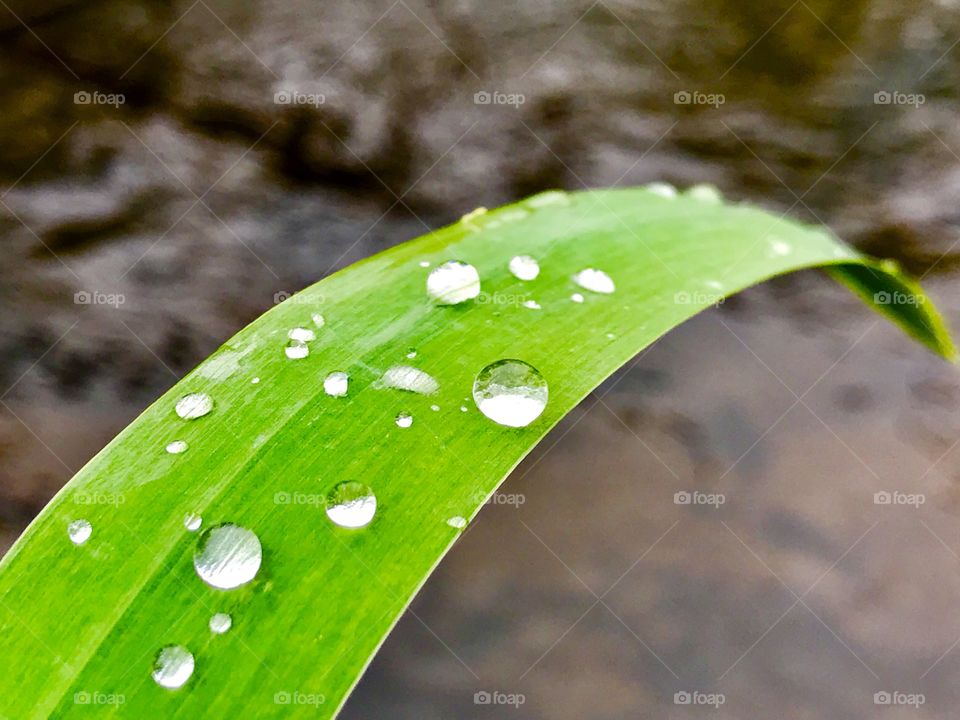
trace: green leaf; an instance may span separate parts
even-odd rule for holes
[[[647,188],[573,194],[549,193],[462,221],[358,263],[289,298],[242,331],[159,400],[82,469],[36,520],[0,565],[0,651],[7,661],[0,683],[0,715],[7,717],[334,717],[390,628],[460,532],[451,518],[470,518],[530,449],[593,388],[659,336],[721,298],[776,275],[821,266],[925,345],[950,360],[956,353],[940,318],[917,286],[891,264],[868,260],[825,233],[750,207],[727,205],[700,193],[669,198]],[[507,428],[486,419],[469,397],[479,370],[503,358],[518,358],[536,367],[550,385],[545,412],[527,428]],[[254,580],[230,591],[205,585],[194,569],[194,552],[202,535],[183,526],[187,513],[202,514],[204,529],[231,522],[254,531],[262,546],[262,565]],[[479,298],[452,306],[436,306],[424,289],[429,271],[452,257],[477,267],[484,289]],[[343,481],[370,485],[377,497],[376,516],[368,526],[351,530],[334,525],[324,512],[324,497]],[[160,648],[182,644],[195,658],[195,672],[180,690],[162,689],[150,676]],[[427,396],[381,386],[383,372],[397,364],[420,368],[438,381],[439,391]],[[575,286],[570,276],[586,267],[604,269],[617,284],[614,294],[599,294]],[[195,391],[209,394],[216,406],[204,417],[184,421],[173,411],[178,398]],[[289,330],[299,326],[316,330],[306,358],[292,360],[284,352]],[[534,281],[521,282],[508,271],[508,260],[521,253],[538,259],[542,270]],[[350,374],[346,397],[326,395],[322,380],[333,370]],[[92,535],[83,545],[72,544],[66,526],[80,517],[92,523]],[[222,636],[208,630],[211,615],[229,612],[234,626]],[[176,439],[188,442],[187,451],[172,455],[163,448]],[[394,422],[401,411],[413,415],[410,428]],[[316,312],[326,317],[322,329],[312,325]]]

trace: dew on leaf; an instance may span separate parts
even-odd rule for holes
[[[198,514],[190,513],[184,516],[184,526],[188,531],[193,532],[197,531],[202,526],[202,517]]]
[[[194,567],[199,577],[210,586],[221,589],[232,589],[247,583],[254,579],[260,568],[262,560],[262,548],[258,536],[250,530],[236,525],[227,523],[211,527],[199,537],[194,554]]]
[[[380,381],[381,385],[388,388],[402,390],[419,394],[431,394],[439,390],[439,383],[429,374],[417,368],[404,365],[398,365],[390,368],[386,371]]]
[[[68,538],[76,545],[81,545],[87,541],[92,534],[92,527],[89,521],[82,519],[70,522],[67,528]]]
[[[461,529],[465,527],[467,523],[466,519],[460,516],[455,516],[447,519],[447,524],[451,527],[458,529]]]
[[[349,377],[347,373],[340,371],[336,371],[328,374],[324,380],[324,391],[328,396],[337,397],[343,397],[347,395],[349,384]]]
[[[401,428],[410,428],[413,422],[413,417],[410,413],[406,412],[400,412],[396,417],[395,421],[397,426]]]
[[[547,382],[536,368],[523,361],[512,359],[504,359],[486,366],[476,377],[473,387],[473,397],[477,406],[486,417],[499,424],[510,427],[525,427],[538,418],[546,406],[548,398]]]
[[[315,332],[309,328],[297,327],[292,329],[288,333],[288,339],[304,342],[310,342],[315,340],[316,336]]]
[[[308,345],[303,340],[290,339],[286,345],[284,351],[287,358],[294,360],[302,359],[307,357],[309,353]]]
[[[573,293],[570,298],[573,302],[578,303],[583,303],[584,301],[584,297],[582,294],[578,293]]]
[[[721,203],[723,199],[722,193],[715,185],[703,183],[694,185],[687,189],[685,193],[686,196],[702,202],[711,203]]]
[[[541,309],[541,305],[537,301],[533,300],[527,300],[522,303],[523,307],[530,309],[538,310]]]
[[[539,208],[553,206],[562,206],[570,204],[570,199],[567,193],[561,190],[552,190],[543,192],[530,198],[525,202],[527,206],[533,208]]]
[[[180,440],[169,442],[165,448],[167,453],[174,454],[179,454],[185,452],[188,448],[187,442]]]
[[[585,289],[596,293],[605,294],[612,294],[615,290],[615,285],[613,281],[604,271],[592,268],[587,268],[577,273],[573,276],[573,281],[579,286]]]
[[[646,185],[645,189],[654,194],[664,198],[675,198],[677,195],[677,189],[671,184],[663,182],[654,182]]]
[[[325,324],[325,319],[323,315],[319,313],[315,313],[310,317],[317,328],[322,328]]]
[[[216,613],[210,618],[209,625],[209,629],[216,634],[225,634],[232,626],[232,618],[229,614],[223,613]]]
[[[537,260],[530,256],[524,255],[513,256],[509,263],[509,270],[518,279],[524,281],[529,281],[533,280],[539,275],[540,269]]]
[[[351,529],[363,527],[369,524],[375,515],[377,503],[375,495],[370,487],[360,482],[348,481],[339,484],[328,494],[326,512],[328,518],[338,526]]]
[[[192,393],[182,397],[176,404],[175,409],[177,415],[182,419],[191,420],[199,418],[209,413],[213,408],[214,403],[211,397],[205,393]]]
[[[177,689],[183,686],[189,679],[194,671],[195,663],[194,656],[185,647],[178,645],[170,645],[161,649],[156,656],[153,667],[152,676],[154,680],[159,686],[169,689]]]
[[[476,298],[480,293],[481,287],[479,274],[473,265],[454,260],[439,265],[430,272],[427,278],[427,295],[439,305],[455,305]]]

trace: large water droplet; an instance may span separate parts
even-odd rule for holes
[[[509,270],[514,276],[523,281],[529,281],[533,280],[539,275],[540,269],[537,260],[530,256],[524,255],[512,257],[509,263]]]
[[[153,679],[159,686],[169,689],[177,689],[183,686],[189,679],[194,671],[195,661],[191,652],[182,646],[176,645],[170,645],[161,649],[155,659],[152,674]]]
[[[303,342],[310,342],[315,340],[316,335],[314,331],[310,329],[301,327],[291,329],[288,333],[288,338]]]
[[[197,531],[202,525],[202,518],[199,514],[189,513],[184,518],[184,525],[187,530],[191,532]]]
[[[232,618],[229,614],[223,613],[216,613],[210,618],[209,625],[211,632],[218,634],[226,633],[232,626]]]
[[[92,534],[92,526],[87,520],[81,519],[69,523],[67,530],[69,538],[74,544],[81,545],[87,541]]]
[[[664,198],[675,198],[677,195],[677,189],[671,184],[663,182],[653,182],[645,186],[645,189],[654,194]]]
[[[333,523],[345,528],[359,528],[368,525],[375,515],[377,502],[371,487],[359,482],[344,482],[337,485],[328,496],[327,501],[326,514]]]
[[[262,547],[256,534],[245,528],[232,524],[223,524],[209,528],[198,539],[194,555],[194,567],[199,577],[205,582],[213,587],[221,589],[232,589],[249,582],[257,575],[262,561]]]
[[[478,374],[473,386],[473,397],[477,406],[484,415],[495,422],[510,427],[525,427],[538,418],[546,406],[548,398],[548,389],[546,380],[534,367],[521,360],[505,359],[490,364]]]
[[[165,448],[167,453],[174,454],[179,454],[184,452],[188,449],[188,445],[185,441],[177,440],[169,443]]]
[[[439,383],[429,374],[413,366],[399,365],[390,368],[385,372],[380,382],[385,387],[422,394],[433,394],[439,389]]]
[[[205,393],[191,393],[181,398],[176,404],[175,409],[176,413],[180,418],[188,420],[196,419],[209,413],[213,408],[214,403],[211,397]]]
[[[480,293],[481,288],[479,274],[474,266],[462,262],[453,260],[444,263],[433,269],[429,274],[427,280],[427,293],[437,304],[446,305],[455,305],[476,298]]]
[[[349,377],[347,373],[339,371],[329,373],[324,380],[324,390],[327,395],[335,397],[343,397],[347,395],[349,383]]]
[[[396,417],[396,425],[401,428],[410,428],[413,422],[413,417],[410,413],[406,412],[400,412]]]
[[[583,288],[596,293],[607,294],[612,294],[615,290],[615,285],[613,281],[606,273],[601,270],[591,268],[587,268],[577,273],[573,276],[573,281],[578,285]]]
[[[307,344],[300,340],[290,339],[286,345],[284,351],[287,358],[296,360],[306,358],[309,353],[309,348]]]

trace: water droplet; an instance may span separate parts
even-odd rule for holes
[[[202,526],[202,518],[199,514],[189,513],[184,518],[184,525],[187,530],[191,532],[197,531]]]
[[[437,412],[440,410],[440,406],[435,404],[433,405],[431,405],[430,409],[435,412]]]
[[[477,297],[480,293],[481,286],[478,271],[471,265],[458,261],[448,261],[433,269],[429,274],[427,280],[427,293],[437,304],[446,305],[458,304]]]
[[[426,268],[430,266],[430,262],[428,261],[420,261],[419,266],[423,268]]]
[[[541,309],[541,305],[537,301],[533,300],[527,300],[522,303],[525,308],[537,310]]]
[[[468,408],[467,407],[462,405],[461,407],[460,405],[460,411],[464,413],[468,412]]]
[[[322,328],[325,324],[325,319],[323,315],[319,313],[314,313],[316,314],[312,314],[311,318],[313,322],[317,328]]]
[[[385,372],[380,382],[385,387],[422,394],[431,394],[439,390],[439,383],[429,374],[417,368],[411,366],[399,365],[390,368]]]
[[[538,418],[546,406],[548,398],[547,382],[536,369],[527,363],[519,360],[505,359],[493,363],[481,370],[473,384],[473,398],[480,411],[488,418],[499,424],[511,427],[525,427]]]
[[[455,516],[447,520],[447,524],[452,527],[457,529],[461,529],[465,527],[467,523],[466,519],[460,516]]]
[[[218,634],[225,634],[232,626],[232,618],[229,614],[223,613],[216,613],[210,618],[209,625],[211,632]]]
[[[577,273],[573,276],[573,280],[576,284],[585,289],[596,293],[607,294],[612,294],[615,290],[615,285],[613,281],[606,273],[601,270],[591,268],[587,268]]]
[[[512,258],[509,263],[509,270],[515,277],[523,281],[529,281],[533,280],[539,275],[540,269],[538,262],[532,257],[525,255],[520,255]]]
[[[570,205],[570,198],[566,192],[559,190],[550,190],[531,197],[525,202],[529,207],[538,208],[551,206]]]
[[[69,524],[67,530],[70,540],[76,545],[81,545],[87,541],[92,534],[92,526],[87,520],[82,519],[74,521]]]
[[[375,515],[377,502],[374,494],[370,487],[360,482],[344,482],[337,485],[328,496],[326,513],[330,520],[339,526],[346,528],[359,528],[368,525]]]
[[[477,224],[475,222],[478,218],[484,215],[488,212],[487,208],[481,206],[468,213],[461,217],[460,222],[466,226],[473,230],[478,230]]]
[[[578,293],[573,293],[570,298],[573,302],[578,303],[583,303],[584,301],[584,297],[582,294]]]
[[[251,379],[251,384],[257,384],[260,382],[260,378],[259,377],[255,377]]]
[[[170,443],[165,447],[167,453],[174,454],[179,454],[184,452],[188,449],[188,445],[185,441],[179,440]]]
[[[191,652],[182,646],[176,645],[170,645],[161,649],[155,658],[152,674],[153,679],[159,686],[169,689],[177,689],[183,686],[190,678],[195,668],[195,661]]]
[[[324,390],[327,395],[334,397],[342,397],[346,396],[348,392],[349,378],[348,373],[339,371],[329,373],[324,380]]]
[[[687,189],[685,195],[691,198],[702,202],[713,203],[721,203],[723,199],[722,193],[715,185],[703,183],[694,185]]]
[[[616,339],[616,335],[613,333],[607,333],[606,335],[607,339],[612,340]]]
[[[288,337],[293,340],[304,342],[310,342],[316,339],[316,333],[311,329],[300,327],[291,329],[288,333]]]
[[[410,428],[413,422],[413,418],[411,414],[407,412],[400,412],[396,417],[396,426],[403,428]]]
[[[498,214],[499,219],[504,223],[509,223],[521,220],[529,216],[531,212],[521,207],[513,207],[500,211]]]
[[[654,182],[646,185],[645,189],[653,194],[657,195],[664,198],[675,198],[677,195],[677,189],[671,184],[663,182]]]
[[[706,280],[704,284],[709,288],[717,290],[723,290],[723,285],[719,281],[713,280]]]
[[[792,251],[792,247],[787,243],[781,240],[777,239],[771,242],[770,249],[770,254],[773,256],[784,256],[789,255]]]
[[[411,359],[415,358],[417,356],[417,352],[415,348],[410,348],[406,355],[406,358]]]
[[[290,339],[286,345],[284,350],[287,358],[296,360],[306,358],[309,353],[309,349],[306,343],[300,340]]]
[[[209,413],[213,408],[213,401],[211,397],[204,393],[192,393],[182,397],[176,404],[175,409],[177,415],[183,419],[190,420],[199,418]]]
[[[194,555],[194,567],[199,577],[210,586],[221,589],[232,589],[247,583],[254,579],[260,568],[262,560],[262,547],[257,535],[248,529],[232,524],[222,524],[208,529],[198,539]]]

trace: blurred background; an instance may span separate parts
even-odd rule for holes
[[[216,0],[0,0],[0,243],[0,549],[4,550],[78,468],[176,380],[276,300],[343,266],[455,219],[477,205],[493,206],[542,189],[631,185],[654,181],[715,183],[727,197],[820,223],[867,252],[897,258],[923,282],[959,328],[960,122],[960,13],[954,0],[642,1],[565,2]],[[960,532],[958,372],[905,338],[819,274],[809,271],[750,290],[670,333],[592,395],[521,466],[447,557],[378,655],[342,717],[617,719],[631,717],[949,718],[960,698]],[[476,692],[523,695],[522,706],[474,704]],[[713,493],[714,504],[677,503],[676,492]]]

